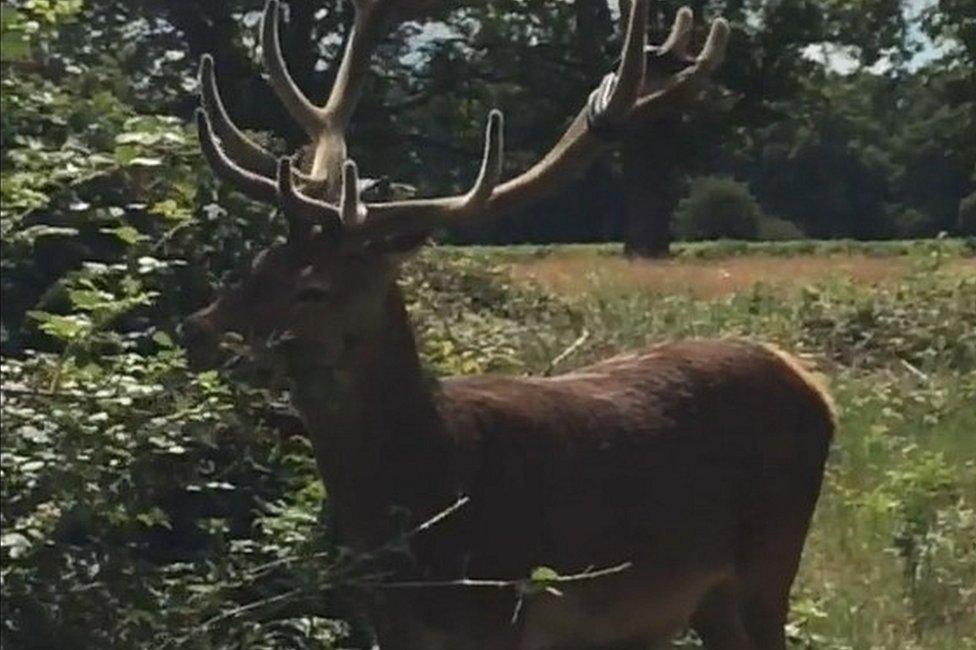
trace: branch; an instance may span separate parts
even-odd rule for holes
[[[554,576],[543,580],[536,580],[530,577],[522,579],[512,580],[475,579],[464,578],[455,580],[431,581],[408,581],[374,582],[366,581],[360,584],[381,589],[411,589],[445,587],[465,587],[499,589],[516,588],[519,592],[530,593],[535,592],[535,587],[552,583],[559,584],[566,584],[591,580],[620,573],[632,567],[632,562],[626,562],[606,568],[597,570],[590,569],[576,574]]]
[[[550,376],[557,366],[578,351],[590,337],[590,331],[584,328],[579,337],[557,356],[551,360],[543,373],[543,376]]]

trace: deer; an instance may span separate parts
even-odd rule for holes
[[[268,0],[261,29],[262,58],[270,86],[311,140],[298,156],[276,158],[233,125],[219,93],[212,59],[202,58],[200,77],[202,104],[196,115],[202,151],[218,178],[253,199],[274,205],[287,222],[287,236],[258,254],[245,276],[183,322],[182,337],[193,368],[218,366],[221,337],[236,332],[258,353],[272,355],[289,376],[291,401],[303,419],[343,546],[366,552],[465,499],[464,506],[410,540],[410,559],[391,569],[393,577],[421,584],[417,589],[377,589],[364,607],[381,650],[643,648],[691,627],[711,650],[783,650],[790,593],[819,493],[835,425],[834,407],[825,386],[797,358],[774,346],[740,340],[688,340],[662,343],[551,377],[493,375],[432,378],[425,372],[397,278],[402,264],[440,230],[488,222],[558,190],[628,133],[695,100],[721,61],[731,28],[716,18],[698,55],[689,54],[693,14],[681,8],[663,45],[647,45],[648,0],[631,0],[625,16],[620,61],[599,83],[553,148],[527,170],[503,182],[503,115],[495,109],[488,115],[481,164],[470,190],[455,196],[364,202],[357,167],[347,156],[346,133],[368,71],[370,54],[387,30],[408,12],[405,0],[353,0],[355,14],[330,94],[323,106],[313,104],[291,79],[279,45],[279,0]],[[626,568],[527,597],[515,618],[511,591],[465,588],[463,579],[520,580],[542,565],[565,575],[601,567]]]

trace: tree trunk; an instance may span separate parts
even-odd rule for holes
[[[660,257],[668,255],[672,239],[671,224],[672,216],[679,198],[680,176],[675,166],[675,145],[679,124],[678,120],[662,120],[635,134],[629,135],[621,145],[621,157],[623,169],[624,250],[626,255],[637,257]]]
[[[606,47],[613,32],[613,21],[607,0],[575,0],[574,7],[576,37],[575,42],[576,52],[583,75],[583,88],[593,89],[611,67]],[[604,240],[614,235],[615,218],[619,213],[613,194],[613,173],[608,159],[599,159],[587,170],[581,183],[575,185],[574,190],[580,192],[581,216],[586,226],[572,238],[578,241]]]
[[[609,38],[613,31],[611,16],[606,0],[576,0],[574,7],[576,34],[575,45],[587,86],[599,80],[606,71],[607,57],[604,49]]]

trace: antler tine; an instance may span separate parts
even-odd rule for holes
[[[331,204],[311,198],[303,194],[296,189],[293,182],[293,163],[290,157],[281,157],[277,164],[276,194],[279,205],[291,228],[295,232],[303,232],[307,231],[316,224],[327,228],[330,232],[338,230],[341,226],[339,211]]]
[[[724,58],[731,29],[726,19],[720,17],[713,21],[707,40],[701,52],[697,58],[698,66],[705,75],[710,74],[722,64]]]
[[[465,197],[465,207],[470,209],[483,204],[488,200],[500,179],[502,172],[504,153],[503,133],[504,129],[504,116],[500,110],[494,109],[489,113],[488,122],[486,126],[484,148],[481,166],[475,182]]]
[[[471,202],[468,196],[374,205],[369,205],[369,215],[363,231],[396,232],[398,222],[417,231],[468,221],[488,219],[523,207],[564,186],[628,129],[646,123],[663,111],[674,110],[697,92],[702,82],[719,65],[729,37],[729,24],[720,18],[714,22],[706,45],[690,67],[671,76],[662,90],[643,97],[646,69],[646,32],[647,0],[632,0],[620,62],[616,73],[607,75],[555,145],[535,164],[523,173],[491,188],[491,192],[481,189],[473,190],[470,197],[482,197]],[[678,12],[668,47],[679,48],[689,36],[692,14],[687,8]]]
[[[201,88],[202,106],[214,132],[219,139],[226,156],[240,167],[266,178],[270,183],[277,173],[277,161],[273,154],[248,138],[234,123],[227,112],[217,85],[213,59],[208,53],[201,58],[199,77]],[[320,182],[298,169],[293,167],[292,171],[296,178],[307,184]]]
[[[358,170],[355,162],[351,160],[346,160],[343,165],[342,188],[340,203],[340,217],[344,225],[353,227],[361,224],[366,219],[366,209],[360,199],[359,181]]]
[[[478,176],[467,193],[456,196],[366,204],[367,217],[360,227],[351,231],[350,235],[362,240],[402,233],[419,233],[478,219],[489,202],[492,194],[501,177],[503,157],[503,114],[497,110],[491,110],[487,121],[484,150]]]
[[[675,17],[671,30],[667,39],[659,48],[661,52],[673,52],[680,57],[687,56],[688,47],[693,31],[693,22],[694,14],[692,8],[683,5],[678,11]]]
[[[353,0],[355,16],[330,95],[323,109],[336,128],[343,130],[347,127],[362,90],[363,84],[368,73],[371,53],[385,33],[394,4],[383,0]]]
[[[612,120],[621,118],[633,105],[639,94],[644,77],[646,62],[644,53],[646,42],[647,0],[631,0],[630,10],[625,38],[622,47],[621,58],[616,77],[616,82],[606,102],[605,112],[606,118]]]
[[[707,40],[694,65],[676,76],[672,82],[661,90],[638,100],[633,110],[633,118],[642,121],[651,119],[658,113],[671,109],[672,106],[693,96],[701,91],[702,85],[709,76],[722,63],[730,32],[730,26],[724,18],[717,18],[712,24]]]
[[[270,179],[243,168],[226,155],[218,143],[217,138],[207,113],[202,109],[198,108],[195,113],[199,137],[204,155],[217,175],[233,185],[248,196],[256,200],[266,202],[274,202],[277,194],[276,184]]]
[[[236,161],[244,169],[272,179],[276,172],[276,160],[272,154],[253,142],[239,130],[229,117],[220,95],[215,76],[213,59],[208,53],[201,58],[199,78],[203,108],[207,116],[229,157]]]
[[[267,0],[262,21],[261,43],[264,65],[269,77],[272,88],[284,104],[289,113],[313,139],[317,137],[325,125],[325,115],[323,109],[314,106],[297,86],[287,69],[281,48],[279,32],[279,0]]]

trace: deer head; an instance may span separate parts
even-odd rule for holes
[[[211,57],[203,57],[200,73],[202,107],[196,115],[203,152],[217,175],[253,199],[276,205],[288,222],[288,240],[262,252],[240,285],[225,290],[214,303],[190,317],[183,326],[190,357],[203,366],[211,362],[220,333],[234,330],[256,342],[286,331],[292,339],[315,345],[322,360],[337,364],[358,345],[367,343],[384,329],[384,304],[394,284],[399,260],[422,244],[435,230],[485,221],[534,202],[562,186],[612,144],[612,138],[681,108],[701,91],[703,84],[722,59],[729,31],[726,21],[716,20],[698,57],[687,55],[693,17],[687,7],[678,13],[670,36],[663,46],[649,49],[646,42],[647,0],[632,0],[618,68],[606,76],[554,147],[534,167],[502,183],[503,117],[498,110],[488,114],[481,168],[468,192],[456,196],[371,203],[361,200],[357,166],[347,158],[346,132],[367,73],[370,53],[403,8],[403,0],[354,0],[356,13],[332,91],[323,107],[312,104],[290,77],[280,49],[278,32],[279,2],[269,0],[264,11],[261,36],[264,66],[274,92],[311,140],[298,165],[292,156],[278,159],[249,139],[230,121],[218,91]]]

